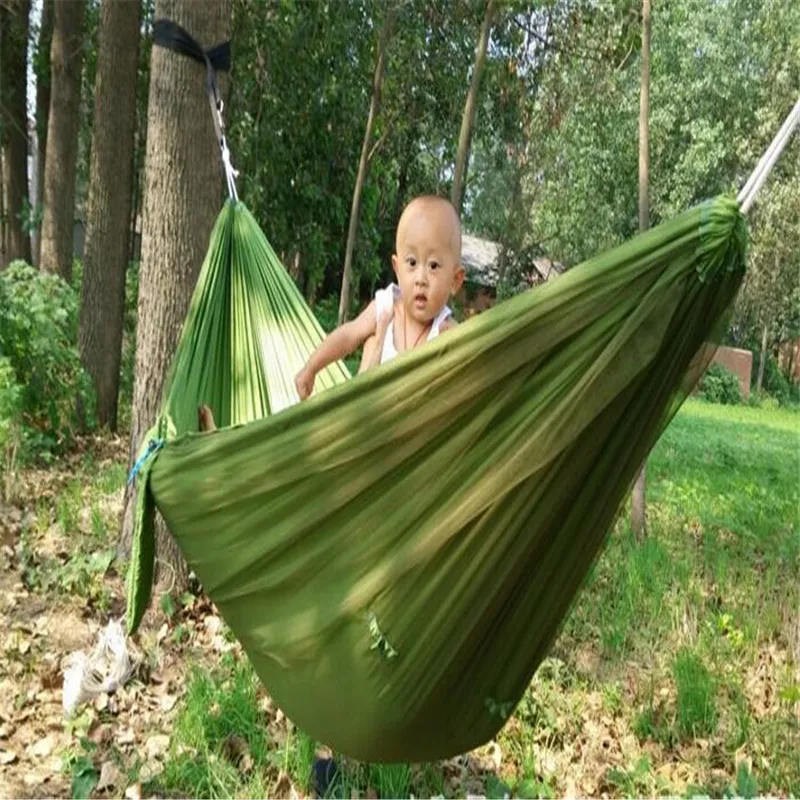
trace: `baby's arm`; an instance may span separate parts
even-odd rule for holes
[[[364,344],[361,362],[358,372],[360,374],[371,368],[376,366],[380,363],[385,337],[388,333],[393,318],[394,310],[393,308],[389,311],[383,313],[377,323],[377,328],[375,334],[369,337]]]
[[[301,400],[305,399],[312,393],[316,375],[328,365],[352,353],[376,331],[376,315],[375,304],[373,300],[368,307],[355,319],[340,326],[327,336],[310,357],[307,363],[296,377],[295,382]]]

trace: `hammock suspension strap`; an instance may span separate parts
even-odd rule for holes
[[[220,95],[217,79],[217,70],[229,71],[230,67],[230,42],[224,42],[206,50],[183,28],[172,20],[160,19],[154,22],[153,33],[153,43],[189,57],[206,66],[206,85],[216,137],[220,150],[229,197],[235,202],[239,201],[235,182],[238,172],[233,166],[225,134],[225,128],[223,116],[224,103]]]

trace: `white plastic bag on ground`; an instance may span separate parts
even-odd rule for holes
[[[122,627],[119,621],[111,620],[101,633],[97,644],[89,656],[80,651],[72,653],[67,660],[68,665],[64,671],[63,696],[62,700],[65,713],[69,716],[83,703],[102,693],[113,693],[128,680],[133,670]]]

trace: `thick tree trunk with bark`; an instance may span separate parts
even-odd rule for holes
[[[650,0],[643,0],[642,29],[642,60],[639,127],[639,230],[643,231],[649,229],[649,83],[650,71],[649,67],[650,57]],[[631,514],[631,527],[637,539],[642,540],[646,533],[646,461],[636,481],[632,495]]]
[[[46,150],[43,201],[44,208],[41,239],[40,267],[43,271],[57,274],[69,282],[72,278],[74,206],[81,78],[83,55],[84,0],[55,0],[53,36],[51,47],[51,92]]]
[[[53,0],[43,0],[42,11],[37,49],[36,70],[37,81],[36,96],[36,190],[35,204],[38,208],[42,208],[46,151],[50,96],[51,73],[50,66],[50,53],[52,41],[54,8],[53,10]],[[41,221],[33,233],[33,257],[36,265],[40,265],[41,237]]]
[[[152,47],[143,205],[143,226],[131,447],[131,463],[139,447],[141,438],[155,420],[160,404],[164,381],[179,338],[199,271],[206,253],[213,224],[221,209],[223,183],[218,149],[205,88],[205,67],[190,59],[160,46]],[[194,0],[156,0],[155,18],[169,18],[184,28],[206,49],[230,37],[231,1],[201,2]],[[186,583],[187,569],[181,553],[162,521],[158,521],[156,539],[158,566],[168,565],[166,578],[179,590]],[[132,490],[127,496],[120,550],[125,555],[130,549],[135,498]]]
[[[124,305],[125,277],[129,252],[130,222],[133,182],[133,159],[136,107],[137,60],[138,55],[140,4],[129,0],[105,0],[100,9],[98,61],[94,97],[94,122],[92,139],[79,331],[79,346],[82,360],[92,380],[96,392],[98,422],[116,431]]]
[[[347,320],[349,308],[352,277],[352,262],[359,221],[361,197],[364,183],[366,179],[371,153],[371,145],[375,121],[378,112],[385,65],[385,55],[392,22],[391,11],[387,11],[378,44],[373,81],[373,88],[371,100],[351,207],[351,212],[345,254],[343,274],[338,315],[338,321],[340,325]]]
[[[451,196],[451,200],[456,209],[461,213],[469,157],[471,140],[477,109],[477,99],[492,25],[497,6],[497,0],[488,0],[486,9],[476,49],[476,54],[472,77],[465,104],[460,131]]]
[[[31,257],[30,236],[23,224],[22,216],[25,198],[28,194],[28,171],[27,167],[28,145],[26,94],[27,76],[27,47],[30,6],[29,0],[4,0],[0,6],[0,106],[2,110],[2,156],[4,163],[3,179],[4,211],[3,241],[4,263],[21,258],[30,263]]]

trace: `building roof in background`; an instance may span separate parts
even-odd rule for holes
[[[462,263],[466,271],[468,280],[486,287],[496,287],[499,278],[498,267],[500,252],[500,245],[493,241],[465,233],[462,237]],[[530,271],[526,278],[527,282],[531,285],[549,280],[565,270],[563,265],[541,255],[533,260]]]

